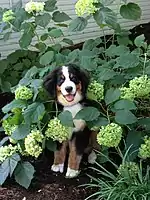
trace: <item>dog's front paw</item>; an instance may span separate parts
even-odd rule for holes
[[[93,164],[94,164],[97,158],[97,156],[95,152],[93,151],[89,154],[88,159],[88,163]]]
[[[69,166],[67,169],[66,178],[74,178],[78,176],[79,172],[79,170],[70,169]]]
[[[51,170],[55,172],[58,172],[63,173],[64,169],[64,164],[56,164],[58,165],[53,164],[51,167]]]

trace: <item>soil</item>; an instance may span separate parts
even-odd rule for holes
[[[0,189],[0,200],[83,200],[95,191],[92,189],[87,189],[84,187],[79,187],[80,185],[91,182],[86,173],[94,173],[89,170],[89,166],[84,160],[82,163],[81,170],[81,174],[77,178],[73,179],[66,179],[63,174],[57,174],[52,172],[50,168],[53,159],[53,155],[49,151],[48,155],[44,156],[39,160],[33,163],[35,167],[36,171],[34,178],[31,185],[29,189],[27,190],[18,185],[14,180],[8,180]],[[148,24],[144,24],[134,27],[131,31],[130,39],[134,40],[136,36],[144,34],[149,45],[150,43],[150,23],[146,23]],[[2,108],[6,103],[10,101],[12,97],[7,94],[0,94],[0,108]],[[81,43],[71,47],[70,49],[73,50],[77,48],[82,48],[83,43]]]

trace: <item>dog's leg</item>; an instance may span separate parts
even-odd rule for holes
[[[82,157],[82,155],[79,155],[77,152],[76,143],[75,145],[75,140],[74,138],[71,142],[70,140],[69,146],[70,152],[69,156],[68,165],[66,176],[66,178],[72,178],[76,177],[79,173],[79,167]]]
[[[63,173],[64,169],[64,164],[66,156],[67,142],[63,142],[63,143],[59,150],[57,150],[54,154],[54,162],[51,168],[52,171],[57,172]]]

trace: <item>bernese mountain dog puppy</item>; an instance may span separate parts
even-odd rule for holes
[[[45,77],[44,82],[44,86],[52,98],[54,98],[58,104],[62,106],[62,110],[71,112],[73,119],[77,113],[85,106],[89,106],[87,102],[88,102],[86,96],[87,90],[89,83],[89,77],[88,73],[82,70],[74,64],[70,64],[66,66],[58,67],[51,72]],[[59,172],[63,173],[64,169],[64,164],[66,159],[67,149],[69,146],[69,151],[68,166],[66,174],[66,178],[72,178],[76,177],[79,173],[79,169],[80,163],[84,153],[88,153],[88,163],[94,163],[96,158],[96,153],[92,150],[96,142],[96,133],[90,130],[87,126],[85,121],[81,119],[77,120],[73,120],[75,128],[73,128],[71,138],[67,141],[63,142],[63,143],[58,145],[57,151],[54,154],[54,162],[51,168],[53,172]]]

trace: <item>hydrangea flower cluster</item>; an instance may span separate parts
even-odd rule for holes
[[[12,156],[13,154],[17,152],[17,146],[13,146],[10,144],[7,146],[1,146],[0,149],[0,162],[4,162],[7,158]]]
[[[102,126],[97,136],[97,140],[100,145],[103,145],[109,147],[117,147],[119,144],[121,140],[122,134],[122,129],[119,125],[114,123],[111,123],[106,126]]]
[[[148,98],[150,94],[150,80],[147,75],[144,75],[140,77],[136,77],[132,80],[130,80],[129,84],[129,88],[123,87],[124,88],[120,88],[121,92],[121,98],[125,99],[134,100],[134,98]]]
[[[45,133],[46,137],[49,138],[53,139],[55,141],[59,141],[61,143],[69,138],[69,127],[66,127],[62,125],[60,120],[56,117],[54,119],[50,120],[49,125],[48,123],[48,127]]]
[[[101,84],[94,80],[94,81],[91,82],[88,88],[88,92],[92,94],[92,96],[93,94],[95,98],[99,101],[103,99],[104,99],[104,86]]]
[[[29,13],[29,14],[34,12],[39,13],[37,12],[41,12],[45,9],[44,8],[45,3],[43,2],[33,2],[32,0],[26,4],[25,7],[25,11]]]
[[[25,138],[25,152],[26,152],[30,155],[36,158],[40,157],[39,156],[42,152],[42,148],[39,143],[42,143],[44,137],[40,132],[39,130],[35,129],[36,130],[32,130],[29,135]]]
[[[4,11],[2,21],[7,23],[14,19],[15,19],[14,12],[11,10],[9,10],[5,12]]]
[[[118,173],[122,176],[124,177],[129,175],[131,177],[135,177],[138,173],[139,169],[138,165],[134,162],[125,162],[125,163],[120,165],[118,169]]]
[[[7,134],[9,136],[11,136],[12,133],[14,133],[12,132],[16,130],[17,126],[18,125],[11,125],[9,121],[9,118],[4,120],[3,119],[2,126],[4,130],[6,135]]]
[[[16,101],[18,99],[24,100],[28,100],[32,98],[33,97],[33,93],[31,89],[25,86],[19,86],[15,91],[15,97]]]
[[[94,14],[98,9],[97,7],[96,9],[95,3],[97,3],[100,1],[96,0],[78,0],[75,6],[75,11],[78,16],[81,16],[85,14],[85,13],[90,14]]]
[[[146,136],[144,138],[144,144],[141,144],[141,147],[139,149],[139,157],[144,158],[142,159],[150,158],[150,137]]]

